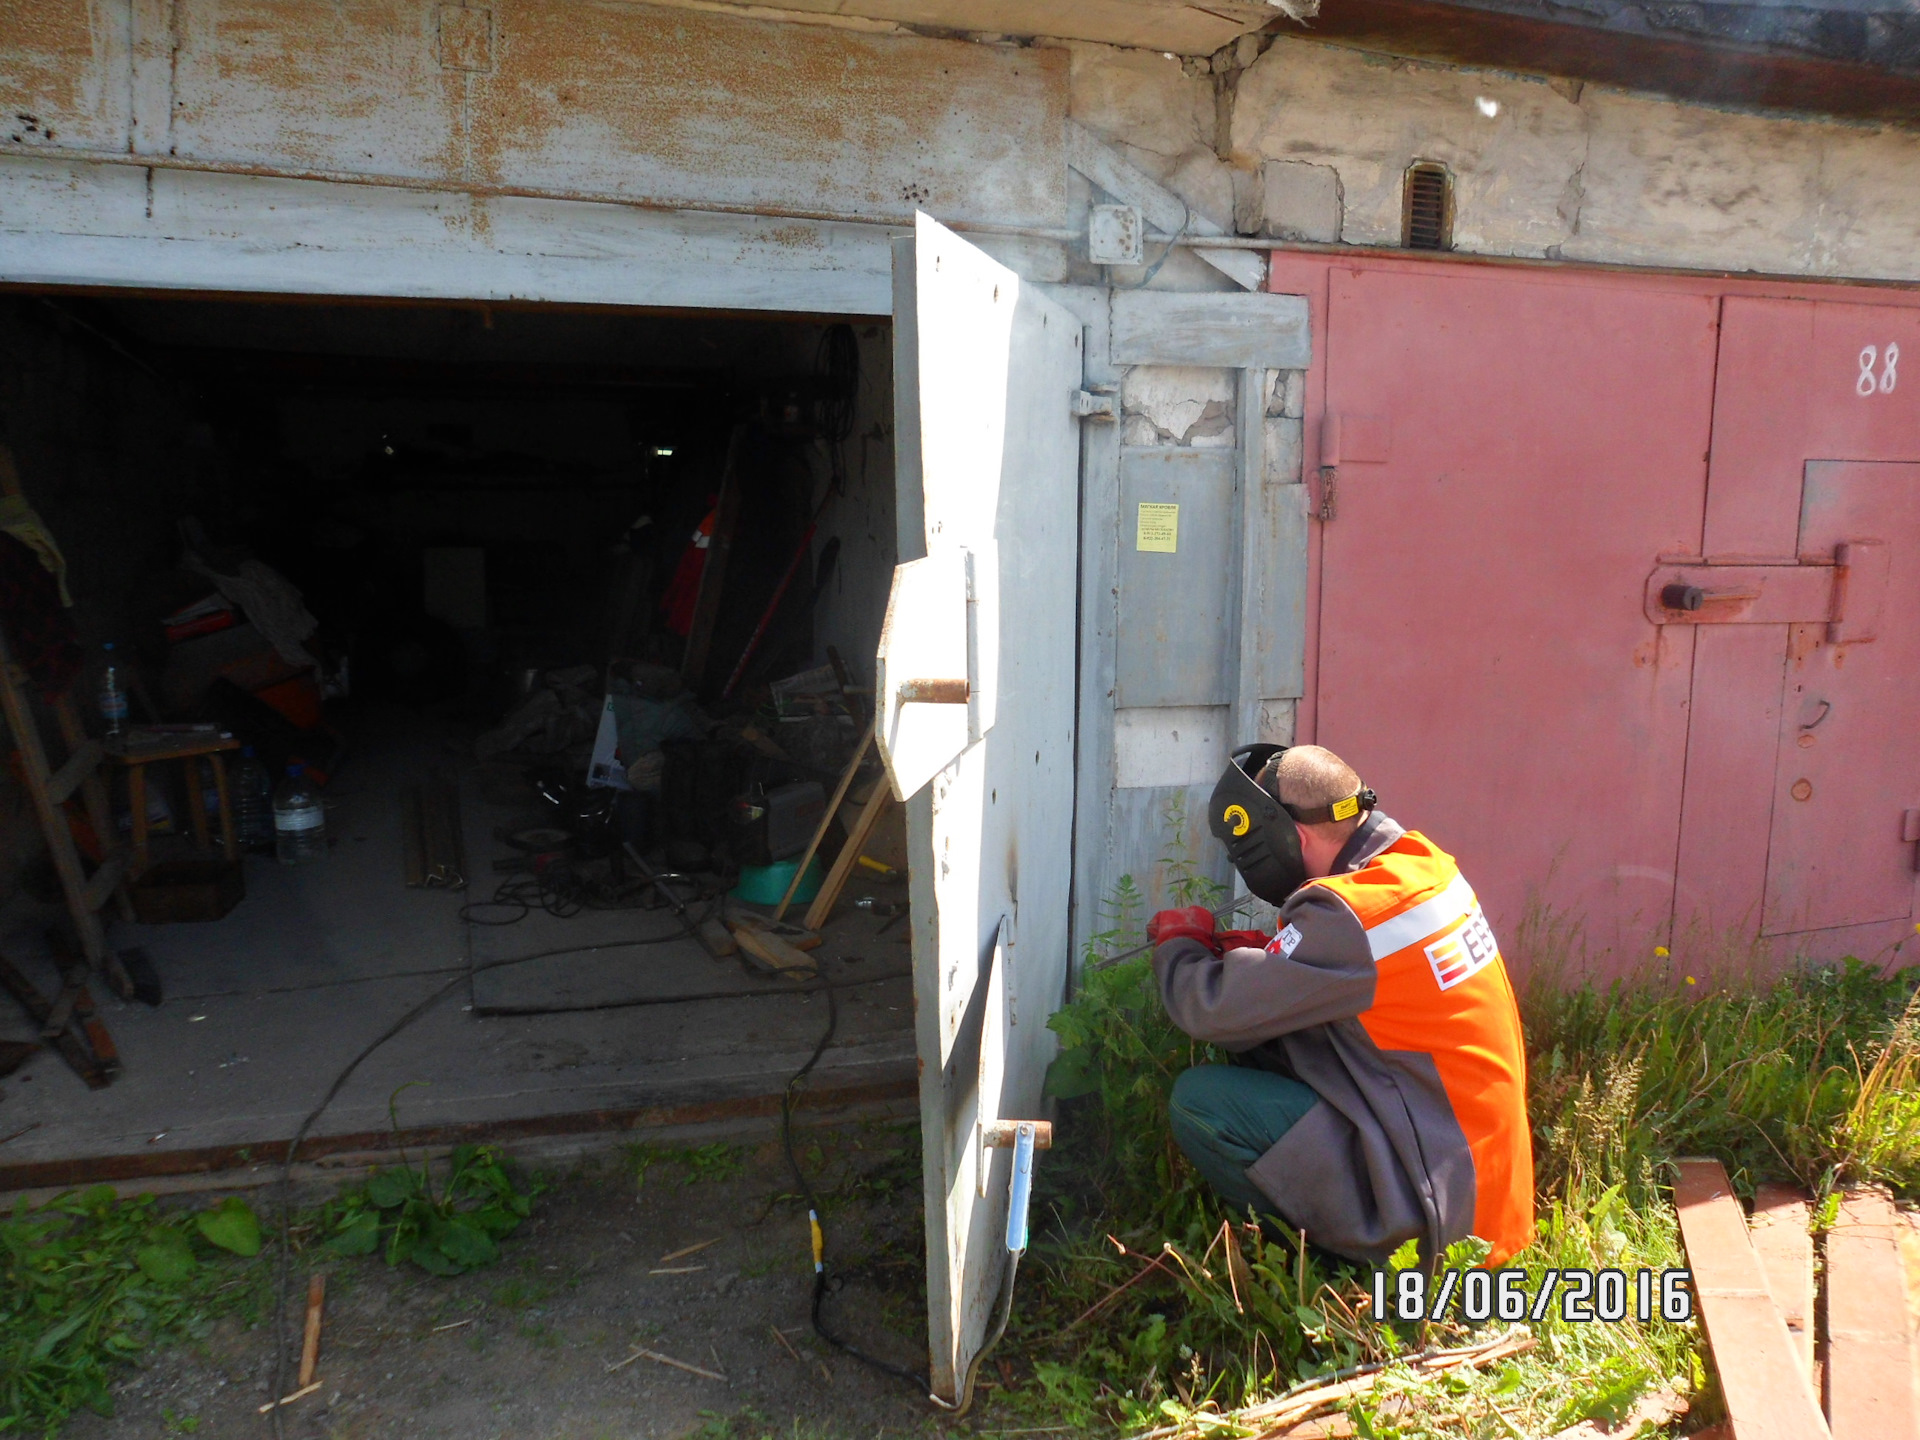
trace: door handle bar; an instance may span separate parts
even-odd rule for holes
[[[970,682],[966,679],[910,679],[899,682],[896,692],[901,703],[967,704],[970,699]]]

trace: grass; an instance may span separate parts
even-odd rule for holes
[[[81,1408],[111,1413],[110,1386],[121,1366],[166,1343],[203,1339],[226,1316],[253,1326],[272,1313],[276,1228],[263,1226],[248,1202],[231,1196],[196,1209],[160,1206],[151,1195],[123,1200],[103,1186],[0,1214],[0,1435],[53,1435]],[[391,1167],[293,1219],[294,1249],[334,1257],[384,1252],[388,1265],[408,1262],[436,1275],[456,1274],[498,1259],[498,1240],[520,1224],[543,1185],[538,1179],[523,1190],[494,1151],[464,1146],[452,1153],[437,1179],[428,1165]],[[192,1433],[200,1423],[194,1415],[163,1415],[171,1433]]]
[[[1224,1416],[1315,1375],[1498,1335],[1499,1323],[1406,1325],[1368,1319],[1370,1273],[1224,1212],[1169,1138],[1166,1097],[1180,1070],[1218,1057],[1166,1021],[1146,958],[1085,975],[1079,995],[1050,1022],[1062,1044],[1048,1086],[1064,1103],[1056,1148],[1041,1171],[1031,1253],[1005,1354],[1017,1376],[994,1409],[1028,1423],[1165,1436],[1242,1435]],[[1920,967],[1889,976],[1856,961],[1797,969],[1777,979],[1714,984],[1675,974],[1660,951],[1643,971],[1615,984],[1568,983],[1549,957],[1537,958],[1521,1000],[1528,1039],[1538,1198],[1537,1239],[1518,1259],[1535,1294],[1545,1269],[1684,1267],[1668,1186],[1675,1157],[1718,1156],[1743,1190],[1764,1179],[1793,1179],[1823,1198],[1837,1186],[1872,1181],[1920,1196]],[[1418,1378],[1402,1367],[1347,1409],[1359,1434],[1376,1437],[1545,1435],[1587,1417],[1619,1418],[1646,1392],[1667,1388],[1692,1399],[1691,1427],[1717,1414],[1696,1322],[1566,1323],[1555,1309],[1532,1329],[1533,1349],[1487,1369]],[[1140,934],[1139,892],[1129,880],[1115,896],[1094,954],[1122,951]],[[1176,844],[1166,887],[1177,903],[1207,902],[1206,884],[1180,871]]]
[[[1766,1178],[1792,1179],[1822,1194],[1839,1184],[1879,1181],[1909,1195],[1920,1185],[1920,1047],[1914,998],[1920,967],[1886,975],[1853,959],[1839,965],[1799,968],[1771,982],[1701,985],[1652,967],[1603,989],[1587,984],[1563,987],[1550,966],[1537,969],[1524,994],[1540,1184],[1548,1192],[1576,1178],[1610,1144],[1605,1163],[1638,1178],[1649,1163],[1688,1153],[1720,1157],[1741,1187]]]
[[[679,1168],[679,1184],[684,1187],[734,1180],[745,1172],[753,1152],[752,1147],[716,1142],[700,1146],[675,1146],[641,1143],[625,1147],[639,1188],[644,1188],[650,1172],[657,1166],[672,1165]]]

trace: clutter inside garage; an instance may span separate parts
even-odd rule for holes
[[[292,1135],[344,1064],[410,1007],[447,995],[356,1072],[313,1132],[347,1147],[385,1127],[564,1131],[749,1110],[778,1094],[834,1017],[815,1085],[872,1100],[910,1096],[913,1074],[903,821],[868,740],[873,657],[894,556],[889,333],[869,322],[499,307],[15,293],[0,299],[0,436],[10,762],[0,789],[0,979],[6,986],[1,1166],[17,1183],[197,1154],[200,1166]]]

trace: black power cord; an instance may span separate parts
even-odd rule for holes
[[[275,1345],[270,1394],[277,1401],[282,1395],[288,1338],[286,1326],[291,1249],[292,1171],[301,1144],[359,1067],[373,1054],[429,1012],[442,999],[477,974],[566,953],[651,944],[677,938],[698,938],[694,923],[687,916],[681,930],[663,936],[509,957],[476,965],[453,975],[403,1014],[364,1047],[339,1071],[319,1103],[305,1116],[288,1145],[277,1184],[280,1234],[274,1320]],[[649,997],[584,1006],[516,1009],[498,1012],[525,1015],[569,1013],[752,995],[825,992],[829,998],[829,1026],[809,1059],[790,1081],[782,1100],[783,1131],[789,1162],[794,1160],[790,1137],[790,1114],[794,1086],[818,1063],[837,1026],[836,989],[857,988],[901,977],[911,972],[889,972],[852,980],[804,982],[779,991],[762,990]],[[270,1412],[276,1440],[285,1440],[282,1407],[276,1403]],[[923,1377],[871,1359],[871,1363],[923,1384]],[[817,1274],[814,1313],[817,1328],[823,1282]],[[839,1344],[824,1329],[820,1332],[832,1343]]]
[[[814,1270],[814,1281],[810,1312],[813,1329],[829,1346],[879,1371],[917,1386],[923,1394],[931,1394],[931,1380],[925,1373],[901,1366],[867,1353],[829,1330],[822,1312],[829,1288],[829,1274],[825,1261],[825,1235],[819,1216],[820,1204],[796,1156],[792,1136],[792,1111],[795,1092],[823,1055],[836,1032],[838,1018],[836,986],[829,982],[823,987],[828,1000],[828,1022],[810,1057],[788,1081],[782,1098],[781,1129],[783,1150],[796,1184],[807,1205]]]

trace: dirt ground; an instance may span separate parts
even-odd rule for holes
[[[828,1348],[809,1327],[811,1268],[805,1213],[777,1142],[710,1148],[699,1163],[636,1148],[597,1157],[555,1177],[495,1267],[444,1279],[370,1257],[319,1262],[329,1276],[319,1392],[284,1409],[287,1436],[355,1440],[383,1437],[537,1440],[628,1440],[691,1436],[803,1440],[945,1433],[922,1393]],[[797,1148],[825,1207],[830,1259],[846,1282],[829,1301],[830,1324],[862,1347],[917,1370],[926,1363],[919,1163],[914,1130],[893,1122],[797,1132]],[[228,1317],[202,1342],[164,1348],[116,1384],[114,1417],[77,1416],[65,1433],[72,1440],[138,1440],[178,1434],[256,1438],[272,1432],[258,1409],[269,1394],[270,1330]],[[295,1267],[288,1328],[297,1338],[308,1265]],[[724,1378],[709,1378],[643,1355],[626,1362],[641,1347]]]

